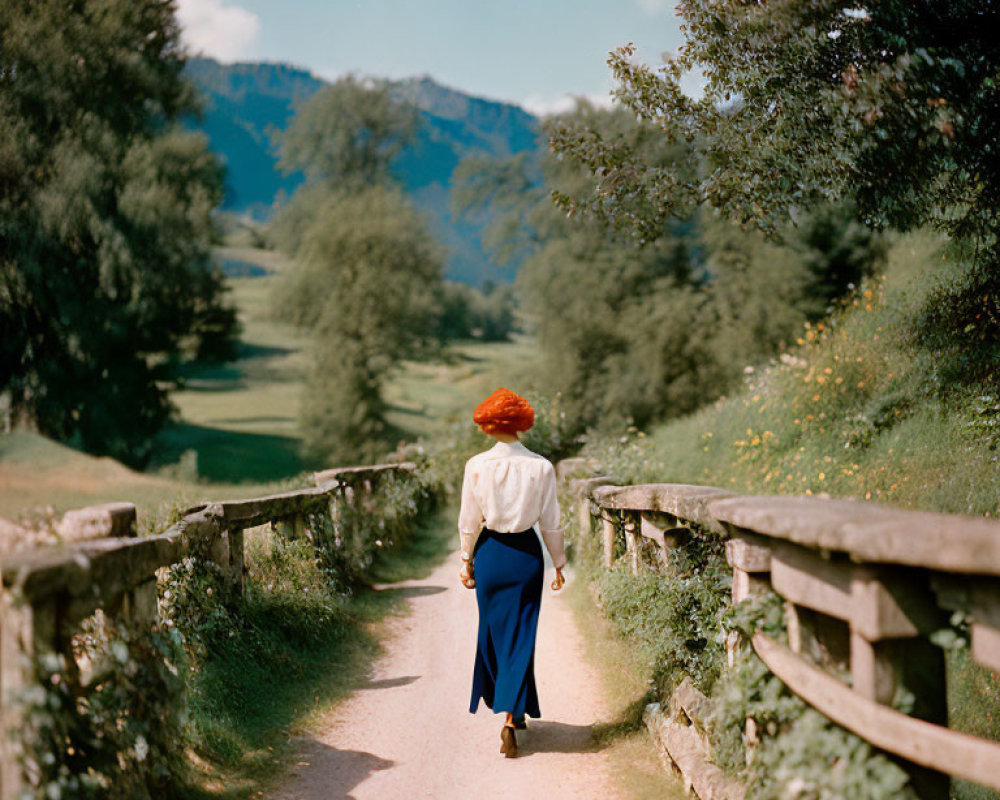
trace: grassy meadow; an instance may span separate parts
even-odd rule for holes
[[[238,308],[241,332],[237,361],[223,365],[189,367],[183,375],[183,386],[170,397],[177,410],[173,421],[161,432],[149,468],[140,474],[108,458],[95,458],[31,432],[17,432],[0,438],[0,518],[39,518],[75,507],[116,500],[134,501],[140,509],[140,527],[154,527],[172,511],[205,500],[258,495],[301,482],[303,473],[320,466],[301,459],[298,417],[301,392],[309,367],[309,340],[292,327],[273,319],[271,293],[290,263],[278,253],[249,247],[218,247],[216,257],[227,273],[231,299]],[[470,342],[453,345],[436,361],[406,363],[395,372],[385,394],[390,405],[389,419],[406,441],[433,442],[447,436],[454,425],[468,420],[475,404],[498,385],[523,386],[526,370],[537,353],[533,339],[522,335],[511,342],[495,344]]]

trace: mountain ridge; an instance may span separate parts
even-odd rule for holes
[[[419,110],[423,121],[412,144],[403,150],[393,162],[392,170],[417,207],[426,213],[431,229],[448,248],[447,277],[476,285],[485,281],[504,282],[511,281],[517,265],[501,268],[484,253],[480,241],[480,228],[450,214],[451,173],[462,158],[475,152],[505,158],[537,146],[538,119],[516,105],[475,96],[441,84],[427,74],[388,83]],[[202,115],[191,126],[204,132],[227,167],[226,192],[221,209],[265,222],[305,179],[300,173],[284,174],[278,167],[272,135],[286,128],[296,108],[329,82],[306,69],[282,62],[242,62],[225,65],[208,58],[191,58],[184,71],[203,96]]]

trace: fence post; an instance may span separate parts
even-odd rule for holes
[[[244,530],[240,528],[229,531],[230,561],[230,565],[232,573],[232,581],[239,596],[243,598],[244,592],[244,579],[245,569]]]
[[[44,654],[59,652],[59,624],[57,603],[55,598],[35,606],[12,596],[8,590],[0,591],[0,688],[3,694],[0,715],[0,800],[14,800],[25,790],[25,777],[20,757],[24,751],[25,741],[31,733],[25,724],[22,692],[34,682],[34,660]],[[15,741],[16,732],[20,734],[20,741]]]
[[[626,555],[632,576],[637,576],[639,573],[639,566],[640,562],[639,553],[639,544],[636,529],[635,514],[629,513],[625,515],[623,527],[626,547]]]
[[[866,699],[885,705],[892,705],[900,691],[912,696],[914,705],[911,716],[944,726],[948,723],[946,666],[943,651],[922,635],[943,624],[937,607],[926,600],[933,595],[928,587],[920,586],[915,575],[904,575],[888,569],[867,566],[855,568],[851,583],[851,597],[854,608],[850,636],[850,670],[854,690]],[[910,776],[912,785],[922,800],[947,800],[950,795],[950,780],[948,775],[899,759]]]
[[[581,549],[591,550],[591,522],[590,501],[587,495],[581,493],[577,503],[578,533],[578,542]]]
[[[157,584],[156,577],[144,581],[125,594],[119,616],[133,628],[150,627],[158,621]]]
[[[602,516],[603,550],[603,565],[605,569],[611,569],[614,562],[614,548],[616,532],[615,524],[608,513],[604,512]]]

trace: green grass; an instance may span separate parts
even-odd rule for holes
[[[513,389],[525,388],[540,352],[533,337],[520,335],[505,343],[459,343],[452,346],[441,360],[430,362],[406,362],[392,377],[387,387],[386,398],[390,406],[389,421],[412,439],[432,442],[445,436],[455,423],[471,422],[472,409],[501,384]]]
[[[214,483],[238,484],[242,483],[259,484],[289,479],[301,473],[306,466],[298,453],[298,438],[268,434],[227,430],[223,428],[180,423],[173,425],[161,433],[159,455],[165,464],[179,462],[187,453],[194,453],[198,479]]]
[[[161,433],[153,462],[154,469],[180,461],[182,455],[190,450],[197,454],[197,474],[201,480],[224,483],[281,480],[297,474],[309,466],[299,456],[298,410],[309,363],[307,340],[291,327],[273,320],[271,296],[279,276],[229,278],[229,282],[239,314],[241,333],[237,362],[216,367],[195,366],[184,372],[184,387],[170,396],[178,411],[178,420]],[[247,261],[258,251],[249,250],[242,254]],[[271,262],[261,255],[258,260],[265,265]]]
[[[638,449],[631,468],[634,478],[717,485],[752,494],[825,494],[874,500],[913,508],[992,516],[1000,511],[1000,473],[995,436],[987,435],[996,418],[995,410],[978,411],[987,388],[943,383],[938,356],[915,343],[912,329],[933,284],[930,274],[941,263],[937,242],[920,236],[902,238],[892,249],[885,278],[870,282],[834,319],[805,330],[799,344],[778,363],[749,375],[743,390],[692,415],[654,429]]]
[[[649,687],[650,669],[635,644],[618,635],[596,604],[586,579],[581,577],[569,583],[566,590],[571,607],[582,635],[588,660],[597,667],[605,695],[614,711],[612,721],[595,726],[595,736],[606,748],[613,776],[612,781],[630,800],[682,800],[687,797],[680,779],[664,765],[642,720],[642,714],[647,702],[651,702]]]

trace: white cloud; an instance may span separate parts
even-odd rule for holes
[[[555,96],[543,96],[539,94],[531,94],[519,103],[525,110],[537,116],[544,116],[572,111],[576,106],[577,99],[582,99],[587,101],[597,108],[610,108],[612,104],[612,98],[609,93],[600,93],[587,95],[579,94],[567,94]]]
[[[659,15],[664,12],[672,12],[676,4],[676,0],[636,0],[637,4],[642,11],[651,16]]]
[[[177,16],[183,31],[183,39],[193,52],[199,52],[223,62],[229,62],[249,56],[260,34],[260,19],[256,14],[224,0],[178,0]]]

